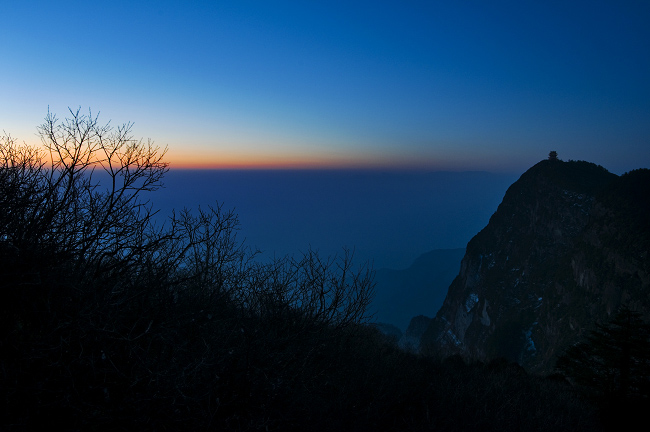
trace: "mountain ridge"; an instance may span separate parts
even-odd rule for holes
[[[447,355],[460,354],[466,358],[481,361],[502,357],[520,364],[531,371],[547,372],[552,370],[556,358],[569,346],[575,343],[598,322],[607,319],[623,304],[648,316],[649,310],[650,266],[648,262],[648,211],[650,170],[638,170],[618,176],[595,164],[581,161],[544,160],[531,167],[510,187],[486,227],[470,240],[458,274],[450,286],[442,306],[421,338],[422,351]]]

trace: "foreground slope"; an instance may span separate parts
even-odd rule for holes
[[[483,360],[499,357],[518,362],[530,370],[544,372],[551,370],[558,355],[581,338],[597,322],[607,320],[622,304],[647,315],[650,308],[650,267],[648,258],[650,217],[650,170],[636,170],[619,177],[594,164],[578,161],[545,160],[535,165],[510,187],[489,224],[470,241],[458,275],[451,285],[443,305],[422,338],[424,350],[444,355],[459,354],[471,359]]]

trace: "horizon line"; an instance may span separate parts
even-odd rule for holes
[[[474,163],[449,162],[417,161],[357,161],[342,162],[324,161],[277,161],[221,162],[198,162],[176,161],[172,159],[167,163],[170,170],[191,170],[250,171],[376,171],[401,171],[478,172],[507,173],[520,173],[531,167],[520,167],[497,164],[490,166],[484,166]]]

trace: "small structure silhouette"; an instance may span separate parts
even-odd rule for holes
[[[557,161],[557,152],[555,151],[551,151],[549,154],[548,159],[552,161]]]

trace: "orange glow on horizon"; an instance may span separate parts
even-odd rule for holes
[[[239,161],[235,160],[209,161],[170,161],[170,168],[187,169],[240,169],[244,170],[267,169],[325,169],[348,168],[379,167],[388,164],[354,161],[332,161],[310,160],[253,160]]]
[[[517,172],[518,168],[501,163],[498,159],[477,155],[470,156],[446,153],[412,154],[389,152],[371,154],[358,152],[336,152],[315,154],[295,153],[280,151],[274,153],[243,151],[194,151],[187,149],[180,151],[170,149],[164,159],[172,169],[209,169],[240,170],[335,169],[368,169],[446,171],[490,171]]]
[[[197,169],[252,170],[260,169],[264,170],[307,169],[443,169],[451,164],[446,164],[441,161],[415,159],[379,157],[351,157],[347,158],[339,157],[283,157],[251,158],[247,157],[231,158],[208,158],[202,159],[194,157],[167,157],[171,169]]]

